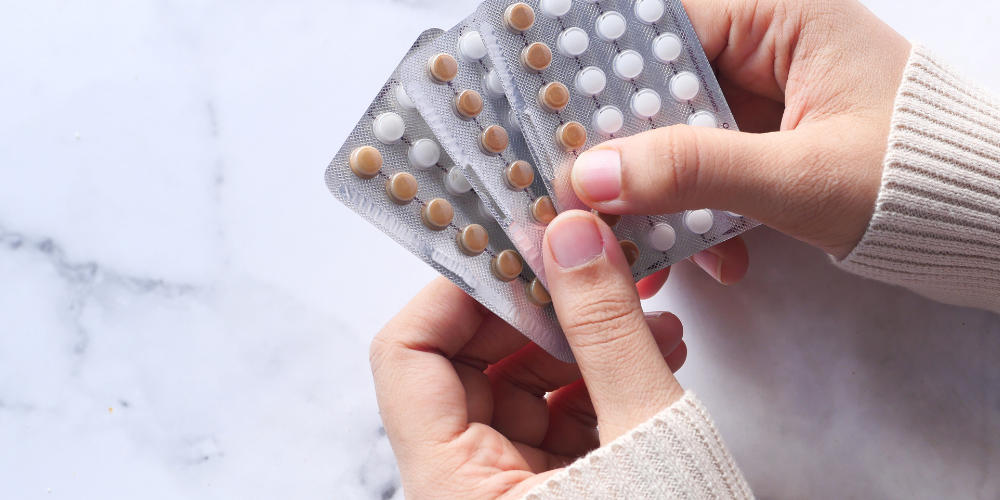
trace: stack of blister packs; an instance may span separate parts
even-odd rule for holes
[[[326,183],[334,196],[396,240],[553,355],[565,361],[574,360],[547,293],[541,251],[544,228],[560,211],[586,208],[572,192],[569,174],[578,155],[605,140],[677,124],[736,129],[736,124],[680,0],[486,0],[475,13],[449,31],[429,30],[422,34],[364,114],[326,171]],[[614,229],[637,280],[754,227],[756,223],[733,213],[699,210],[678,214],[650,216],[600,216]]]

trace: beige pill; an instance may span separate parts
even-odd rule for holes
[[[428,228],[438,231],[445,229],[450,225],[454,217],[454,210],[452,205],[445,199],[438,198],[430,201],[424,205],[421,211],[421,217],[423,222]]]
[[[463,253],[469,256],[477,256],[483,253],[489,245],[489,235],[483,227],[477,224],[470,224],[459,231],[456,236],[456,240],[459,248]]]
[[[556,129],[555,138],[557,144],[564,149],[568,151],[578,150],[584,147],[587,140],[587,133],[585,128],[580,123],[571,121],[561,125]]]
[[[569,102],[570,96],[569,90],[564,84],[557,82],[553,82],[544,86],[539,90],[538,101],[539,105],[545,110],[552,113],[557,113],[565,109]]]
[[[622,216],[620,215],[605,214],[600,212],[596,210],[592,210],[592,213],[600,218],[611,228],[615,227],[622,221]]]
[[[639,259],[640,253],[638,246],[634,243],[630,241],[625,240],[620,242],[620,246],[622,249],[628,263],[629,267],[634,266]]]
[[[551,296],[541,283],[539,279],[536,278],[526,285],[526,294],[528,301],[537,306],[542,307],[549,305],[552,301]]]
[[[441,53],[431,57],[428,62],[428,71],[429,75],[434,82],[444,84],[452,81],[457,76],[458,68],[458,61],[452,56],[445,53]]]
[[[497,155],[504,151],[509,146],[509,138],[508,134],[504,128],[498,125],[491,125],[484,130],[480,135],[480,146],[483,152],[492,155]]]
[[[523,261],[519,254],[512,250],[504,250],[496,255],[491,262],[491,268],[495,276],[502,281],[507,282],[515,280],[521,273],[523,269]]]
[[[455,97],[453,105],[453,109],[459,117],[466,120],[470,120],[478,116],[483,110],[484,103],[483,99],[479,93],[473,90],[464,90]]]
[[[528,70],[539,74],[549,67],[552,61],[552,54],[551,49],[545,44],[540,42],[536,42],[530,44],[522,50],[520,57],[522,65]]]
[[[400,172],[391,176],[386,182],[386,192],[391,201],[400,205],[406,205],[412,202],[416,196],[418,191],[418,183],[414,176],[406,172]]]
[[[549,196],[542,196],[533,201],[530,206],[530,211],[533,218],[541,224],[546,225],[552,222],[557,215],[553,202]]]
[[[383,164],[383,158],[380,152],[376,148],[369,146],[362,146],[352,151],[348,162],[351,169],[357,176],[363,179],[371,179],[377,176]]]
[[[504,14],[504,22],[507,28],[516,33],[523,33],[533,26],[535,19],[535,13],[532,8],[523,2],[519,2],[514,4],[507,8]]]
[[[527,161],[517,160],[509,165],[504,171],[504,181],[509,188],[516,191],[524,190],[533,183],[535,174],[534,169]]]

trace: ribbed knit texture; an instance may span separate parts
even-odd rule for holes
[[[526,496],[526,500],[612,500],[683,499],[752,499],[753,495],[707,412],[693,392],[688,391],[681,400],[624,436],[582,458],[534,489]]]
[[[896,100],[880,192],[872,221],[860,244],[839,266],[853,273],[884,282],[903,286],[938,301],[1000,311],[1000,100],[945,63],[923,46],[915,43]]]

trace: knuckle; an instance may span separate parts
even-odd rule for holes
[[[658,193],[665,193],[675,199],[683,199],[691,194],[697,187],[700,181],[700,153],[694,131],[687,127],[671,127],[658,137],[653,143],[653,168],[648,169],[646,173],[648,177],[644,180],[650,185],[655,186]]]
[[[588,295],[596,299],[578,304],[573,310],[573,314],[563,320],[564,332],[580,347],[594,346],[611,343],[637,332],[642,326],[636,318],[641,317],[644,324],[644,317],[636,313],[634,298],[622,290],[617,290],[597,285],[592,288],[593,293]]]

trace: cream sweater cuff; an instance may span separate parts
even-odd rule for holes
[[[574,463],[528,493],[525,500],[551,500],[560,499],[589,500],[672,499],[676,498],[699,499],[753,499],[752,492],[727,449],[706,410],[693,392],[688,391],[681,400],[632,431]]]

